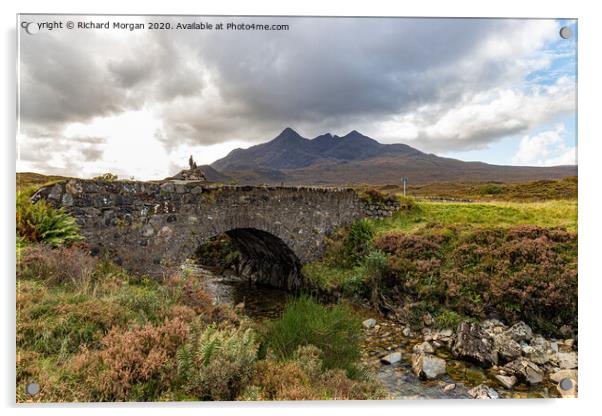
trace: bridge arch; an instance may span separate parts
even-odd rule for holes
[[[301,263],[298,257],[286,243],[274,234],[254,228],[235,228],[224,233],[229,239],[240,255],[236,266],[237,274],[249,282],[276,287],[288,290],[296,290],[302,287]],[[196,256],[198,260],[203,264],[203,258]]]

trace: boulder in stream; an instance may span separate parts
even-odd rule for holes
[[[414,373],[419,377],[423,379],[434,379],[446,373],[446,362],[445,360],[428,353],[416,353],[412,355],[412,368]]]
[[[512,376],[502,375],[500,374],[495,376],[496,380],[506,389],[510,390],[516,384],[517,380],[516,376]]]
[[[381,357],[381,362],[384,364],[389,365],[394,364],[400,361],[401,361],[401,353],[399,352],[396,352],[389,354],[382,358]]]
[[[458,325],[457,331],[453,338],[451,345],[451,351],[454,356],[458,358],[475,362],[484,367],[490,367],[498,364],[498,358],[497,351],[494,347],[494,341],[492,337],[481,328],[479,324],[464,321]]]
[[[492,388],[484,384],[481,384],[468,391],[468,393],[472,398],[479,399],[499,399],[500,397],[498,392]]]
[[[503,368],[508,374],[513,375],[531,385],[537,384],[542,382],[544,378],[544,371],[536,364],[526,359],[517,359],[505,365]]]

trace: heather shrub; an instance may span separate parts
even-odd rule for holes
[[[70,362],[70,369],[81,376],[95,399],[102,401],[153,401],[170,387],[176,376],[175,356],[177,350],[185,340],[189,330],[189,326],[177,318],[172,320],[165,320],[162,324],[155,326],[148,324],[141,326],[135,326],[130,329],[113,328],[102,340],[100,349],[96,351],[85,349]]]
[[[316,393],[317,386],[312,387],[311,382],[308,376],[296,363],[289,361],[279,362],[269,360],[265,361],[259,361],[256,365],[254,376],[251,382],[241,393],[241,399],[268,400],[318,400],[322,397]]]
[[[56,357],[44,357],[36,352],[23,350],[17,347],[16,362],[16,401],[20,403],[43,402],[88,402],[94,400],[88,390],[82,383],[77,380],[78,377],[65,368],[64,361]],[[40,387],[39,393],[34,396],[27,394],[26,385],[32,382],[36,382]]]
[[[176,302],[194,309],[197,314],[210,314],[213,307],[213,298],[206,292],[202,282],[197,279],[184,276],[173,276],[168,282],[167,287],[170,292],[170,297]]]
[[[409,260],[429,260],[441,257],[441,246],[445,240],[445,236],[438,234],[429,234],[425,235],[417,234],[412,234],[397,232],[393,232],[381,236],[374,242],[374,246],[385,253],[399,256]]]
[[[197,324],[186,342],[177,352],[177,368],[180,382],[183,390],[200,400],[234,400],[250,380],[253,374],[254,364],[257,357],[258,346],[255,333],[252,329],[247,329],[228,327],[221,329],[214,325],[203,328]]]
[[[354,372],[355,366],[360,357],[361,324],[360,320],[346,305],[324,306],[307,296],[303,296],[290,301],[287,305],[280,319],[273,322],[268,332],[267,339],[269,347],[276,357],[283,360],[290,359],[299,346],[314,345],[322,351],[323,364],[325,368],[339,368],[347,370],[350,374]]]
[[[176,275],[169,278],[162,289],[166,292],[166,297],[173,302],[191,309],[203,319],[206,323],[224,321],[237,322],[238,318],[232,309],[225,305],[215,304],[213,299],[206,290],[203,282],[196,278]]]
[[[257,362],[255,375],[248,387],[241,394],[240,399],[267,400],[314,400],[337,399],[357,400],[370,399],[381,399],[385,397],[384,390],[380,384],[371,379],[353,380],[342,369],[332,369],[324,371],[321,358],[322,352],[314,345],[299,346],[293,354],[291,360],[278,362],[269,360]]]
[[[463,313],[481,316],[496,314],[508,322],[524,320],[537,329],[549,333],[554,333],[561,324],[575,325],[577,316],[577,235],[558,229],[546,229],[530,226],[513,228],[506,233],[494,232],[485,238],[482,231],[464,238],[452,255],[454,267],[443,273],[442,277],[448,292],[448,304]],[[489,244],[483,245],[486,240]]]
[[[44,201],[39,201],[33,205],[30,200],[31,192],[19,192],[17,196],[16,213],[16,235],[32,242],[41,242],[52,246],[56,246],[73,243],[82,239],[79,233],[79,227],[74,218],[70,216],[61,209],[54,209]]]
[[[47,245],[41,244],[35,244],[23,248],[20,252],[20,256],[17,262],[17,278],[22,279],[35,279],[44,281],[50,284],[67,284],[84,291],[89,289],[95,285],[97,276],[96,272],[97,260],[91,256],[83,249],[75,246],[54,248]]]
[[[577,235],[560,229],[531,226],[520,226],[512,228],[489,228],[461,230],[448,230],[430,226],[415,234],[392,233],[381,236],[373,244],[389,256],[389,270],[381,276],[380,289],[387,297],[399,300],[405,296],[419,301],[421,310],[433,312],[438,316],[440,325],[452,325],[460,315],[481,318],[494,316],[511,323],[521,319],[540,331],[553,334],[561,324],[575,325],[577,314]],[[411,315],[420,315],[406,308]]]

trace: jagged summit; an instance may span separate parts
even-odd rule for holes
[[[455,181],[459,180],[482,181],[492,180],[515,181],[546,179],[553,179],[576,174],[576,168],[572,166],[542,168],[536,167],[497,166],[478,162],[466,162],[425,153],[406,144],[384,144],[353,129],[343,136],[325,133],[310,139],[302,136],[290,127],[286,127],[283,131],[270,141],[244,149],[235,149],[225,157],[214,162],[211,167],[222,174],[244,183],[348,184],[359,183],[384,184],[398,183],[402,177],[408,177],[412,183],[425,183],[437,181]]]

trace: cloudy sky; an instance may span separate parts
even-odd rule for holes
[[[20,16],[23,22],[66,21],[147,23],[145,30],[109,29],[43,29],[32,35],[19,29],[19,130],[17,140],[17,170],[88,177],[107,172],[138,179],[159,179],[175,173],[186,166],[191,153],[200,164],[210,163],[236,148],[268,141],[289,125],[308,139],[326,132],[343,135],[355,129],[384,143],[406,143],[424,151],[462,159],[514,165],[576,164],[576,21],[552,20],[351,18],[101,17]],[[244,23],[289,25],[289,30],[273,31],[207,30],[148,30],[148,21],[176,23]],[[573,36],[567,41],[558,35],[562,25],[573,28]]]

